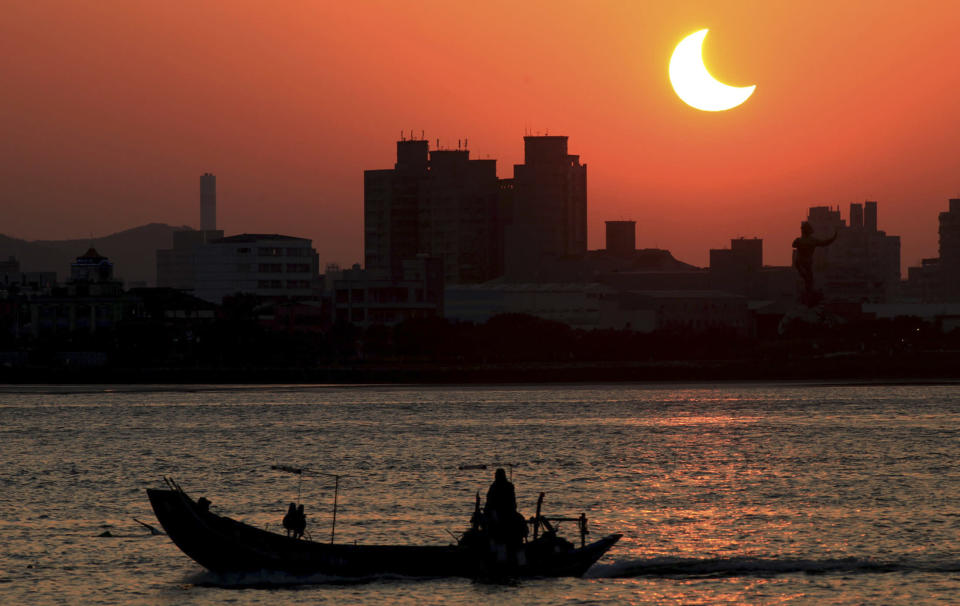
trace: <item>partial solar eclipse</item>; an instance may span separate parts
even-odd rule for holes
[[[684,38],[676,47],[670,60],[669,75],[672,86],[680,99],[692,107],[704,111],[723,111],[736,107],[748,99],[757,86],[736,87],[725,84],[715,79],[709,72],[703,62],[702,53],[702,44],[709,30],[704,28]]]

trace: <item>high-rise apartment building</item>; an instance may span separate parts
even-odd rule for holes
[[[468,150],[436,150],[430,152],[429,173],[419,215],[419,240],[421,253],[442,259],[444,270],[444,279],[447,284],[484,282],[501,274],[498,246],[498,212],[499,184],[496,172],[496,161],[491,159],[470,159]]]
[[[587,247],[587,193],[586,186],[587,166],[580,163],[579,156],[568,154],[568,138],[564,136],[526,136],[524,164],[514,166],[514,176],[512,182],[512,204],[510,224],[506,228],[506,273],[512,278],[535,278],[539,264],[546,261],[585,254]]]
[[[483,282],[499,275],[501,262],[498,229],[499,182],[497,178],[495,160],[471,160],[467,149],[430,151],[427,140],[402,140],[397,142],[397,161],[393,169],[364,171],[364,255],[366,270],[384,272],[389,278],[402,279],[405,262],[423,255],[440,258],[443,264],[443,275],[447,283]]]
[[[949,199],[949,210],[939,213],[939,251],[940,265],[960,277],[960,198]]]
[[[949,206],[947,211],[939,213],[939,260],[936,264],[936,270],[937,275],[935,290],[937,291],[934,297],[936,300],[953,302],[960,301],[960,198],[949,199]]]

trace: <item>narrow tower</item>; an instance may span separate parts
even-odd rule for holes
[[[200,231],[209,231],[216,230],[216,179],[215,175],[208,173],[204,173],[200,178],[200,200],[201,210]]]

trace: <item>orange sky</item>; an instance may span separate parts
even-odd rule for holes
[[[311,237],[323,263],[361,260],[362,170],[392,167],[395,140],[403,128],[450,146],[467,137],[474,157],[497,157],[500,176],[511,176],[513,163],[522,161],[522,136],[526,130],[569,135],[571,151],[588,164],[590,248],[603,247],[603,220],[629,218],[638,221],[638,245],[668,248],[681,260],[706,266],[709,251],[740,235],[764,237],[766,263],[788,264],[791,242],[809,205],[840,204],[846,219],[849,202],[878,200],[880,228],[902,237],[903,266],[937,254],[937,215],[960,190],[960,35],[960,3],[800,2],[320,2],[173,1],[169,2],[6,0],[0,20],[0,233],[34,239],[97,236],[152,221],[198,225],[198,175],[208,170],[218,175],[220,226],[228,232],[263,231]],[[703,113],[684,105],[671,91],[666,68],[674,45],[686,34],[709,26],[705,49],[708,67],[717,78],[732,85],[758,84],[747,103],[729,112]]]

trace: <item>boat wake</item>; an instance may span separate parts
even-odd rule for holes
[[[879,573],[904,572],[954,573],[960,571],[960,562],[945,564],[928,564],[916,562],[888,562],[854,557],[822,560],[796,559],[730,558],[704,559],[663,557],[659,558],[631,560],[594,565],[584,577],[591,578],[618,578],[657,577],[698,578],[744,576],[770,576],[784,574],[804,573],[809,575],[838,573]]]
[[[960,573],[960,562],[934,564],[908,561],[888,562],[854,557],[822,560],[796,559],[727,558],[706,559],[662,557],[658,558],[630,560],[594,565],[583,577],[592,579],[637,578],[714,578],[752,576],[766,577],[784,574],[875,574],[899,572],[904,573]],[[275,571],[220,574],[205,571],[199,572],[184,580],[192,585],[225,588],[271,588],[310,585],[352,585],[381,581],[423,581],[424,579],[391,574],[366,577],[341,577],[319,574],[301,576]]]

